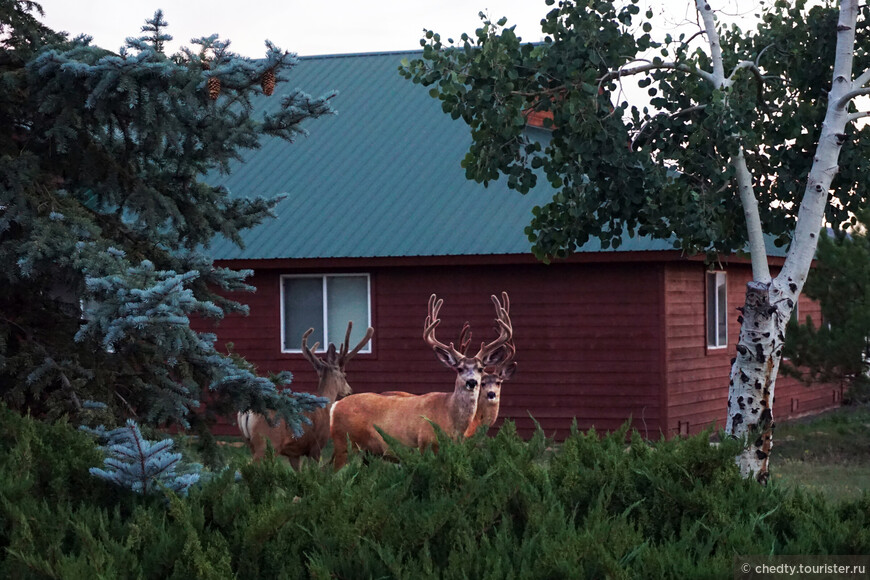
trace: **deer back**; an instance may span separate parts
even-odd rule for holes
[[[316,353],[319,343],[310,348],[307,341],[314,329],[310,328],[302,336],[302,353],[312,366],[318,376],[317,395],[328,399],[328,406],[304,414],[311,422],[302,424],[302,433],[298,435],[282,421],[275,421],[274,413],[270,414],[269,419],[262,415],[251,413],[239,413],[238,418],[239,426],[255,460],[259,460],[265,452],[268,441],[277,453],[289,458],[293,466],[297,468],[299,456],[308,456],[317,459],[329,438],[329,425],[330,407],[339,399],[352,393],[350,386],[347,382],[345,366],[373,336],[373,330],[370,326],[363,338],[353,349],[349,350],[349,341],[353,323],[349,321],[344,342],[336,349],[333,343],[329,345],[324,357],[319,357]]]

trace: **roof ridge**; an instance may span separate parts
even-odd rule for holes
[[[408,49],[404,50],[370,52],[358,53],[343,53],[319,55],[299,56],[299,60],[323,60],[328,59],[351,58],[378,56],[387,56],[405,54],[422,54],[423,50],[421,49],[415,49],[413,50]]]

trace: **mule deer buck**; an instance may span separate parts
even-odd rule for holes
[[[389,447],[376,429],[377,427],[402,444],[420,449],[430,446],[437,448],[436,435],[432,423],[436,424],[449,436],[457,439],[463,436],[475,414],[484,367],[498,365],[507,355],[506,343],[512,338],[512,329],[508,313],[504,310],[496,297],[491,297],[496,308],[499,336],[489,344],[482,343],[479,352],[470,358],[455,348],[453,343],[446,345],[435,339],[435,329],[441,322],[438,315],[443,302],[433,294],[429,299],[428,314],[424,326],[424,339],[442,363],[455,371],[456,377],[453,392],[436,392],[419,395],[397,392],[392,395],[369,393],[354,394],[339,401],[331,408],[330,431],[334,446],[334,469],[340,469],[347,461],[348,441],[354,448],[385,456]]]
[[[319,343],[316,342],[312,348],[308,347],[307,341],[314,328],[307,329],[302,338],[302,353],[315,369],[319,379],[316,395],[326,398],[329,402],[327,406],[305,414],[312,423],[302,425],[303,432],[298,438],[284,421],[271,426],[265,416],[251,412],[238,413],[237,418],[240,429],[250,449],[254,461],[259,461],[264,455],[268,440],[277,454],[287,457],[292,467],[298,470],[301,457],[308,456],[315,460],[319,458],[322,450],[329,438],[329,414],[331,406],[338,400],[353,393],[346,379],[345,365],[369,342],[373,334],[373,328],[369,327],[364,337],[352,350],[348,351],[352,322],[349,322],[344,342],[340,346],[337,353],[334,344],[329,345],[324,358],[317,357],[316,353]]]
[[[483,374],[476,412],[473,418],[464,434],[465,437],[471,437],[481,426],[485,425],[489,427],[493,426],[498,417],[501,399],[500,395],[503,382],[511,379],[516,371],[517,363],[513,361],[516,351],[512,338],[505,344],[506,354],[504,360],[494,366],[491,372],[488,368]],[[470,326],[466,322],[460,334],[460,351],[465,352],[471,340]],[[506,292],[502,292],[502,306],[506,314],[509,314],[510,303]]]
[[[499,415],[501,389],[504,382],[512,379],[517,367],[517,363],[513,361],[516,351],[512,340],[505,344],[507,355],[504,361],[494,367],[487,368],[482,376],[476,412],[464,435],[466,437],[472,436],[481,426],[485,425],[489,427],[493,426]],[[465,354],[471,341],[470,325],[467,321],[461,331],[459,342],[460,346],[459,351]],[[414,396],[409,393],[394,391],[386,391],[382,395],[399,396]],[[509,315],[509,301],[507,294],[503,292],[503,303],[505,310]]]

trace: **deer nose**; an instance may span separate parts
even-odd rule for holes
[[[477,387],[478,383],[475,379],[470,379],[466,381],[466,388],[470,390],[472,390]]]
[[[492,400],[496,398],[496,393],[493,391],[491,391],[487,393],[487,395],[488,399]]]

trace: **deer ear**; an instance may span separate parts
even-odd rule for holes
[[[335,344],[330,343],[326,355],[326,361],[333,366],[336,362],[337,357]]]
[[[500,374],[502,380],[510,380],[514,375],[516,371],[517,366],[517,362],[513,362],[503,368]]]
[[[486,367],[492,366],[496,366],[503,362],[507,359],[508,353],[508,349],[503,345],[498,348],[492,352],[487,355],[482,361],[483,365]]]
[[[451,368],[458,366],[459,362],[453,355],[450,351],[439,346],[436,345],[432,347],[435,353],[437,358],[445,365]]]

